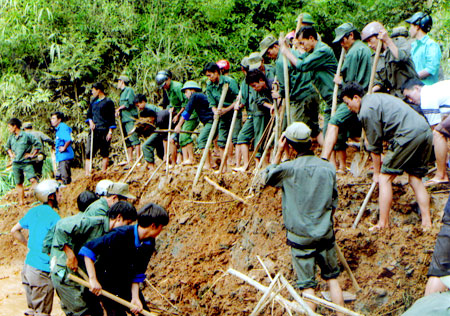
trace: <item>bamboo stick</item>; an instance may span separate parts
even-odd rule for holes
[[[287,124],[288,126],[291,124],[290,107],[290,102],[289,87],[289,80],[288,63],[287,58],[284,54],[283,56],[283,70],[284,74],[285,94],[285,101],[287,116]]]
[[[131,309],[136,307],[135,305],[107,291],[103,290],[101,290],[100,294],[124,306]],[[71,280],[79,284],[88,288],[90,288],[90,284],[86,281],[72,274],[69,274],[68,277]],[[143,310],[139,313],[145,316],[157,316],[161,314],[159,313],[151,312],[144,310]]]
[[[262,309],[265,305],[266,304],[264,304],[272,293],[276,284],[277,281],[280,276],[280,273],[278,273],[272,281],[271,279],[271,282],[267,290],[263,295],[259,301],[250,315],[251,316],[255,316],[259,314]]]
[[[175,133],[175,130],[171,129],[158,129],[153,132],[154,133],[166,133],[170,132],[171,133]],[[182,133],[191,134],[200,134],[199,132],[195,131],[187,131],[182,130],[181,129],[180,134]]]
[[[148,179],[144,185],[145,188],[149,183],[158,170],[164,165],[164,160],[154,171],[150,178]]]
[[[341,313],[352,316],[364,316],[361,314],[357,313],[339,305],[317,297],[311,294],[304,292],[303,291],[302,295],[304,298],[314,303],[319,304]]]
[[[306,312],[306,314],[310,316],[314,316],[319,315],[313,311],[312,310],[309,306],[300,296],[296,291],[282,275],[280,278],[282,284],[286,286],[289,292],[293,297],[302,307]]]
[[[119,123],[119,127],[121,135],[121,137],[125,153],[127,162],[128,164],[130,161],[130,156],[129,158],[126,144],[124,134],[122,123],[120,116],[118,117]]]
[[[219,173],[223,173],[223,169],[227,162],[229,149],[230,149],[233,135],[232,136],[233,132],[237,117],[238,113],[238,110],[234,110],[229,132],[227,138],[227,140],[222,159],[219,169]]]
[[[267,136],[268,132],[272,129],[274,121],[274,116],[272,116],[261,137],[257,144],[254,148],[252,155],[250,156],[248,164],[243,166],[244,171],[246,171],[251,163],[255,157],[258,151],[264,140]]]
[[[339,85],[335,83],[334,87],[332,103],[332,108],[331,115],[332,117],[335,113],[337,108],[337,101],[338,97]],[[340,76],[341,70],[346,52],[344,48],[341,49],[341,54],[340,56],[336,74],[338,76]]]
[[[349,276],[355,289],[358,291],[362,290],[361,289],[349,266],[340,248],[337,243],[335,243],[335,247],[338,257],[340,261],[343,265]]]
[[[162,294],[155,286],[153,286],[148,279],[145,279],[145,283],[149,286],[161,297],[173,308],[178,311],[180,310],[177,307],[171,303],[169,299],[168,299],[163,295]]]
[[[126,182],[129,177],[136,167],[140,161],[143,157],[143,154],[141,154],[133,165],[124,179],[123,182]]]
[[[376,182],[372,182],[371,186],[366,196],[354,222],[352,226],[352,228],[356,228],[364,212],[371,197],[376,186]]]
[[[166,149],[167,147],[166,158],[166,176],[168,175],[169,169],[170,148],[171,137],[171,133],[169,130],[167,138],[167,144]],[[169,121],[168,128],[170,131],[172,123],[173,108],[172,111],[169,111]]]
[[[213,186],[218,190],[234,198],[234,199],[239,201],[245,204],[249,204],[246,201],[232,192],[220,186],[215,182],[206,176],[204,176],[204,178],[207,182]]]
[[[94,130],[91,129],[90,150],[90,154],[89,171],[90,176],[92,173],[93,155],[93,148]],[[55,176],[56,174],[56,168],[55,170]]]
[[[217,127],[219,120],[220,117],[215,115],[215,116],[211,129],[201,160],[197,169],[196,176],[195,176],[192,189],[197,185],[201,172],[209,152]],[[218,106],[218,110],[222,109],[228,89],[228,85],[227,83],[223,85],[222,92]]]

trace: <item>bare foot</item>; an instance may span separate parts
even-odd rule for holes
[[[189,159],[184,161],[180,164],[185,165],[191,165],[194,163]]]
[[[376,232],[386,229],[384,228],[388,228],[387,226],[383,226],[379,224],[378,224],[374,226],[373,226],[370,228],[369,229],[370,232]]]
[[[426,187],[435,185],[444,184],[449,184],[449,180],[448,178],[444,179],[442,178],[438,178],[434,177],[434,178],[427,180],[424,184]]]

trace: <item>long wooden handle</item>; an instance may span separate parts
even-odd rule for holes
[[[166,155],[166,176],[167,176],[169,169],[170,148],[171,134],[171,132],[169,131],[168,133],[166,149],[167,150]],[[169,111],[169,118],[168,129],[170,130],[172,125],[172,120],[173,110],[171,111]]]
[[[196,175],[193,184],[193,188],[195,187],[198,182],[203,166],[209,153],[209,150],[211,146],[219,120],[220,116],[216,116],[214,119],[209,136],[208,137],[207,143],[202,156],[201,160],[197,169]],[[228,90],[229,86],[227,82],[223,86],[221,95],[218,107],[219,111],[223,107]]]
[[[366,196],[354,222],[352,226],[352,228],[356,228],[361,218],[370,199],[376,186],[376,182],[372,182],[371,186]]]
[[[228,154],[232,142],[233,132],[237,117],[238,113],[238,110],[234,110],[234,111],[230,127],[228,135],[226,144],[219,169],[219,173],[223,173],[223,169],[227,162]]]
[[[131,309],[136,307],[135,305],[107,291],[103,290],[101,290],[100,294],[126,307]],[[68,277],[71,280],[79,284],[88,288],[90,288],[90,284],[86,281],[72,274],[69,274]],[[143,310],[139,313],[145,316],[157,316],[161,315],[159,313],[151,312],[144,310]]]
[[[332,103],[332,108],[331,115],[332,117],[335,113],[337,108],[337,101],[338,97],[339,85],[335,83],[334,87]],[[338,76],[340,76],[341,70],[345,56],[346,53],[344,48],[341,49],[341,54],[340,56],[336,74]]]
[[[284,75],[285,95],[285,103],[286,107],[287,123],[288,127],[291,123],[290,108],[290,92],[289,81],[288,62],[286,56],[283,55],[283,69]]]
[[[123,144],[126,157],[127,163],[131,162],[130,161],[130,156],[129,158],[126,144],[124,134],[122,123],[120,116],[118,118],[119,123],[119,127],[121,135],[122,142]]]
[[[341,250],[337,243],[335,245],[336,252],[338,257],[340,261],[343,265],[349,276],[355,289],[358,291],[362,290],[361,289],[356,280]]]
[[[89,170],[89,174],[92,174],[92,169],[93,149],[94,134],[94,130],[91,129],[90,142],[90,155]],[[56,168],[55,170],[55,175],[56,173]]]

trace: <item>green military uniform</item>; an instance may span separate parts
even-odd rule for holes
[[[271,84],[266,90],[258,92],[253,89],[252,88],[250,92],[251,98],[250,96],[251,101],[249,107],[252,114],[253,119],[252,120],[253,124],[254,136],[254,142],[255,146],[259,142],[270,119],[270,112],[268,108],[264,106],[264,103],[268,103],[272,104],[273,102],[271,94]],[[259,149],[256,155],[257,158],[261,158],[264,148],[263,144]]]
[[[404,172],[421,178],[427,173],[427,165],[430,160],[432,152],[432,132],[425,118],[415,111],[400,99],[390,95],[382,93],[374,93],[376,94],[366,95],[362,98],[361,105],[358,117],[366,133],[366,137],[368,142],[368,150],[377,154],[381,154],[383,150],[383,141],[389,142],[388,152],[384,158],[381,173],[401,175]]]
[[[108,203],[107,203],[106,199],[102,197],[103,198],[98,199],[88,206],[84,213],[84,216],[107,216],[107,213],[109,209]]]
[[[179,113],[182,108],[184,108],[188,100],[184,94],[181,90],[183,85],[177,81],[171,80],[170,88],[166,91],[170,102],[169,107],[174,107],[174,114]],[[195,129],[199,124],[199,120],[196,112],[194,111],[191,116],[190,119],[185,121],[182,127],[182,130],[191,131],[195,130]],[[179,135],[179,144],[181,148],[193,142],[191,135],[183,133]],[[177,137],[177,135],[173,133],[173,137]]]
[[[134,105],[135,93],[131,87],[125,86],[121,93],[119,102],[119,106],[124,106],[125,108],[121,110],[121,118],[122,124],[127,137],[130,133],[134,126],[134,122],[138,117],[138,112],[136,106]],[[140,144],[138,134],[134,133],[126,139],[127,147],[136,146]]]
[[[44,133],[40,131],[39,131],[32,130],[27,132],[32,135],[38,140],[41,147],[41,149],[39,152],[38,157],[33,158],[32,161],[35,172],[37,178],[41,178],[42,174],[42,170],[46,155],[44,151],[44,143],[46,143],[52,146],[54,145],[54,141],[48,136]]]
[[[79,316],[87,314],[90,315],[98,315],[92,311],[100,312],[101,308],[95,297],[84,287],[68,279],[68,274],[73,273],[66,265],[67,256],[63,250],[65,245],[69,246],[76,256],[84,244],[89,241],[98,237],[102,236],[109,231],[109,218],[104,216],[90,217],[86,217],[81,213],[74,216],[68,217],[60,220],[56,225],[53,237],[50,255],[51,259],[51,276],[53,284],[61,301],[61,309],[68,315]],[[84,260],[78,260],[79,267],[85,271]]]
[[[288,68],[289,73],[290,119],[291,122],[303,122],[309,126],[312,131],[311,136],[316,137],[320,132],[318,116],[319,114],[319,106],[320,98],[316,90],[313,86],[311,82],[312,79],[311,72],[305,71],[298,71],[289,64]],[[283,63],[283,59],[279,57],[276,62],[277,77],[280,84],[280,94],[283,98],[285,94],[285,89]],[[293,49],[291,51],[299,60],[303,60],[308,55],[304,54],[300,54],[297,50]]]
[[[377,67],[374,85],[379,85],[381,88],[380,92],[385,92],[403,99],[401,87],[408,79],[414,78],[418,78],[410,53],[410,43],[403,37],[395,37],[393,40],[398,49],[398,57],[396,59],[388,47],[380,56]]]
[[[247,118],[239,132],[237,140],[237,144],[249,144],[254,137],[253,118],[253,113],[251,112],[249,104],[250,104],[251,90],[252,90],[246,82],[244,77],[240,85],[241,99],[241,104],[243,104],[247,114]]]
[[[32,135],[26,132],[20,131],[19,135],[10,135],[5,146],[6,151],[7,150],[11,149],[15,156],[12,163],[12,168],[15,184],[22,184],[24,181],[24,173],[26,173],[28,179],[34,178],[36,177],[34,169],[31,160],[28,158],[24,158],[25,154],[30,153],[35,149],[42,150],[41,146],[38,140]]]
[[[228,83],[229,87],[225,98],[224,107],[230,106],[235,100],[239,92],[239,88],[236,81],[229,77],[224,75],[220,75],[219,81],[216,85],[209,80],[207,84],[206,93],[210,107],[218,107],[222,91],[222,88],[225,83]],[[225,147],[230,127],[233,114],[232,110],[225,114],[221,116],[219,122],[219,134],[217,143],[219,147],[223,148]],[[238,135],[241,128],[242,115],[239,111],[233,132],[233,144],[236,144],[238,139]]]
[[[329,119],[330,119],[334,85],[334,78],[337,68],[337,62],[333,50],[327,45],[320,41],[318,41],[314,49],[311,53],[305,53],[304,59],[299,59],[296,66],[297,70],[303,72],[310,72],[312,77],[313,84],[317,89],[323,99],[326,103],[326,106],[324,110],[324,117],[323,134],[325,135]]]
[[[335,170],[332,164],[315,156],[310,152],[296,158],[297,159],[276,165],[269,165],[263,173],[264,184],[282,188],[282,211],[284,223],[287,231],[287,244],[292,247],[292,259],[298,278],[297,284],[300,289],[315,288],[317,284],[315,277],[315,264],[320,265],[322,278],[326,280],[336,278],[340,273],[334,246],[335,242],[333,227],[332,213],[338,204],[338,197]]]
[[[372,63],[371,58],[371,50],[361,40],[356,40],[348,51],[345,57],[343,65],[342,64],[341,74],[344,83],[354,82],[358,83],[367,91],[370,79],[371,67]],[[329,124],[335,125],[339,127],[338,139],[334,148],[336,150],[345,150],[347,146],[346,142],[349,137],[361,136],[361,125],[355,113],[349,110],[346,104],[342,103],[338,107],[334,116],[330,119]]]

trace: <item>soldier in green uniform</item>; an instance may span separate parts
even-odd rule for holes
[[[382,49],[377,66],[375,79],[375,83],[372,92],[385,92],[400,98],[403,98],[401,87],[408,79],[414,78],[418,78],[410,53],[411,47],[409,42],[402,36],[392,39],[382,24],[378,22],[371,22],[363,28],[361,35],[361,39],[367,43],[371,49],[376,50],[379,38],[382,42]]]
[[[116,110],[116,116],[120,115],[124,133],[128,154],[130,165],[133,160],[133,152],[136,148],[136,160],[141,154],[141,150],[139,138],[137,134],[135,133],[130,134],[134,127],[134,122],[138,117],[138,113],[134,103],[135,94],[132,88],[128,86],[129,82],[129,78],[123,75],[118,78],[117,88],[121,90],[120,98],[119,102],[119,106]]]
[[[46,154],[44,150],[44,144],[46,143],[51,146],[54,146],[54,142],[49,136],[42,132],[34,129],[32,123],[26,121],[23,125],[23,130],[28,133],[32,135],[39,141],[41,149],[36,156],[32,161],[36,176],[39,180],[42,176],[42,170],[44,162],[46,158]]]
[[[182,83],[172,79],[172,73],[169,71],[159,71],[156,77],[156,81],[160,89],[164,89],[166,92],[170,102],[169,109],[172,109],[172,124],[177,124],[185,108],[187,101],[187,99],[182,91]],[[194,142],[190,134],[181,133],[177,139],[177,134],[174,134],[172,139],[168,142],[172,144],[170,149],[172,160],[172,165],[176,164],[176,156],[175,143],[178,142],[181,148],[182,148]],[[182,129],[188,131],[193,131],[199,124],[197,113],[194,112],[190,118],[184,122]],[[190,153],[185,152],[183,156],[183,164],[190,164],[194,161],[193,152],[191,156],[186,156]]]
[[[220,149],[222,157],[224,151],[232,119],[235,99],[239,93],[239,88],[237,82],[230,77],[220,74],[220,70],[216,63],[210,62],[205,65],[203,72],[208,78],[209,80],[207,84],[206,93],[210,106],[215,114],[220,116],[218,130],[218,139],[217,143]],[[232,143],[236,145],[239,132],[241,128],[241,123],[242,117],[240,112],[237,117],[235,126],[233,132]],[[228,85],[228,89],[223,107],[220,111],[218,108],[220,99],[222,92],[222,88],[226,82]]]
[[[72,281],[68,278],[68,274],[76,272],[79,268],[84,270],[84,260],[78,260],[77,255],[82,246],[87,242],[98,237],[102,236],[114,228],[130,224],[137,219],[136,209],[128,202],[121,201],[112,206],[105,216],[80,216],[76,215],[62,219],[57,223],[55,228],[50,252],[51,262],[51,278],[54,286],[61,301],[61,309],[68,315],[76,316],[89,315],[102,315],[102,310],[96,297],[91,294],[88,289]]]
[[[117,182],[109,185],[106,189],[105,196],[101,197],[97,200],[88,206],[83,215],[86,216],[106,216],[109,209],[114,205],[121,200],[132,199],[137,198],[129,193],[129,188],[128,184],[124,183]]]
[[[25,132],[21,131],[22,122],[17,118],[13,118],[8,121],[8,129],[11,134],[8,139],[5,148],[7,150],[8,154],[12,161],[12,168],[14,179],[18,193],[19,205],[24,205],[24,189],[23,185],[25,174],[31,183],[33,188],[37,184],[37,180],[31,159],[32,160],[41,149],[41,147],[37,139],[33,136]]]
[[[343,306],[344,302],[341,288],[337,280],[340,272],[335,246],[335,237],[333,227],[333,212],[338,204],[338,197],[335,170],[332,164],[315,156],[311,149],[311,131],[307,125],[301,122],[293,122],[286,130],[280,139],[278,148],[273,165],[268,166],[263,173],[263,180],[266,185],[282,188],[282,214],[287,233],[287,243],[291,248],[293,266],[297,274],[297,286],[306,293],[314,294],[314,289],[318,284],[315,279],[316,271],[316,263],[320,267],[322,279],[327,281],[333,303]],[[280,164],[283,154],[287,155],[291,160]],[[308,303],[313,310],[317,307],[313,303]]]
[[[406,172],[409,177],[409,182],[415,194],[421,213],[422,227],[426,229],[431,228],[430,205],[430,198],[421,179],[427,172],[427,164],[430,160],[432,152],[432,133],[430,127],[424,117],[419,114],[400,99],[390,95],[382,93],[368,94],[364,96],[364,89],[358,83],[350,83],[345,85],[341,94],[349,109],[357,114],[365,131],[368,144],[367,149],[371,152],[374,172],[374,181],[379,183],[379,198],[380,218],[377,225],[371,229],[382,229],[389,226],[389,213],[392,202],[392,182],[396,176]],[[383,141],[389,142],[388,151],[381,162],[381,155],[383,151]]]
[[[330,120],[334,84],[333,80],[337,69],[337,62],[333,50],[326,44],[318,40],[317,33],[313,27],[309,26],[303,26],[296,35],[296,36],[306,53],[302,60],[294,55],[286,44],[284,38],[280,38],[279,42],[281,51],[298,71],[303,72],[310,72],[311,74],[312,83],[317,89],[326,104],[324,110],[324,118],[323,133],[325,136],[329,118]]]
[[[340,85],[351,82],[357,82],[367,91],[370,79],[371,67],[371,51],[360,39],[360,35],[352,23],[344,23],[335,30],[336,36],[333,43],[339,43],[344,49],[346,53],[340,76],[336,75],[334,79],[334,83]],[[322,152],[322,157],[329,160],[331,156],[333,148],[336,152],[336,165],[338,173],[346,173],[346,150],[347,146],[346,142],[349,137],[359,137],[361,134],[361,126],[355,113],[351,112],[346,105],[343,103],[339,105],[335,114],[330,120],[327,131]]]

